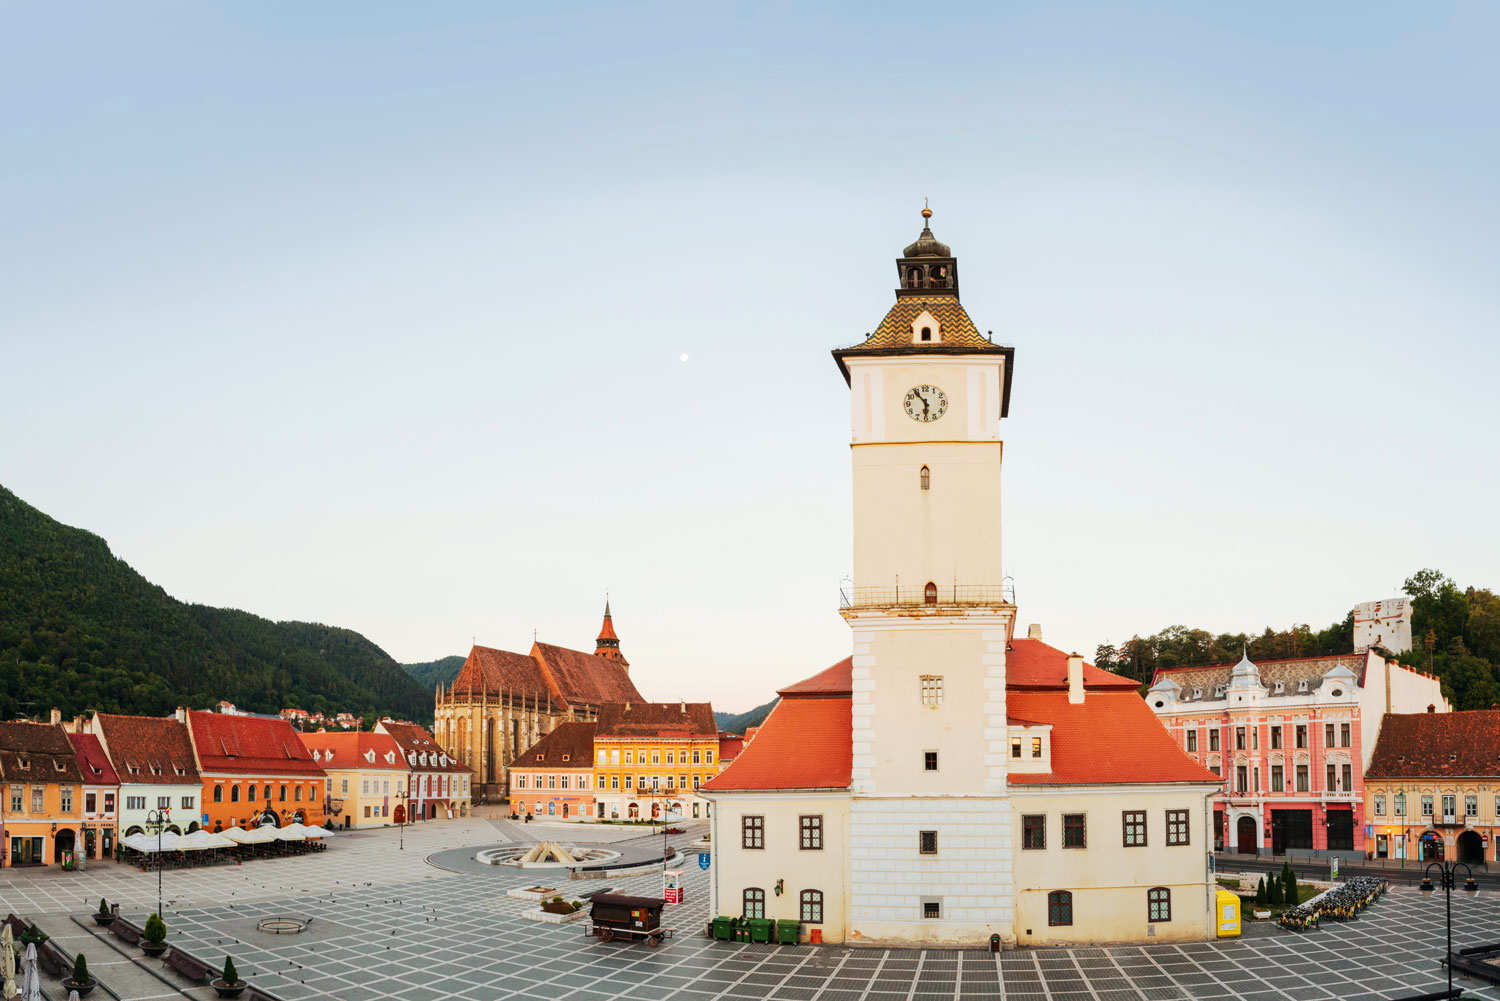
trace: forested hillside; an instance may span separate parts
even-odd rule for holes
[[[714,712],[716,724],[720,730],[738,734],[743,734],[748,727],[760,726],[779,700],[773,699],[762,705],[743,713],[733,714],[722,712]]]
[[[402,668],[430,692],[435,692],[437,684],[449,685],[456,677],[466,658],[462,656],[453,655],[429,662],[402,664]]]
[[[353,631],[311,623],[270,621],[242,611],[181,603],[113,556],[102,538],[61,524],[0,487],[0,718],[43,715],[54,705],[68,716],[87,710],[164,715],[180,704],[206,708],[223,698],[251,711],[274,712],[290,705],[310,710],[386,713],[423,722],[431,718],[431,694],[376,645]]]
[[[1407,578],[1402,590],[1413,599],[1413,650],[1397,658],[1404,663],[1436,675],[1442,680],[1443,690],[1455,709],[1480,709],[1500,702],[1500,599],[1490,589],[1460,586],[1438,570],[1425,569]],[[1279,630],[1268,627],[1260,634],[1216,634],[1184,626],[1172,626],[1144,638],[1138,635],[1117,647],[1108,643],[1097,648],[1095,658],[1097,666],[1149,683],[1157,667],[1221,664],[1237,660],[1246,647],[1252,661],[1353,653],[1353,612],[1343,620],[1316,632],[1305,624]]]

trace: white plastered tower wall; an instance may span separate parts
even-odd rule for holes
[[[1397,654],[1410,651],[1412,647],[1412,604],[1406,596],[1360,603],[1353,607],[1354,627],[1354,649],[1357,654],[1373,646],[1379,646]]]
[[[853,632],[849,903],[849,941],[972,944],[995,934],[1014,942],[1013,817],[1007,793],[1006,649],[1014,627],[1014,610],[1002,585],[1000,523],[1002,443],[998,432],[1007,356],[977,354],[850,358],[854,525],[854,588],[844,614]],[[940,388],[948,406],[936,419],[913,420],[904,402],[915,386]],[[942,694],[937,704],[924,704],[923,678],[941,678]],[[923,832],[936,833],[936,853],[920,851]],[[929,752],[937,754],[936,771],[925,768]],[[933,903],[938,917],[925,917]]]

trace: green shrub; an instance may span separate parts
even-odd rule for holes
[[[575,900],[571,902],[571,909],[575,912],[579,910],[584,906],[582,900]]]
[[[240,983],[236,967],[233,962],[232,957],[226,956],[222,971],[222,980],[227,985],[235,985]]]
[[[1266,902],[1267,891],[1265,878],[1261,877],[1258,881],[1254,901],[1257,906],[1263,906]]]
[[[1295,873],[1289,863],[1285,863],[1285,879],[1286,883],[1285,892],[1285,899],[1288,904],[1294,904],[1298,903],[1298,888]]]
[[[84,954],[80,952],[76,955],[72,973],[72,981],[79,984],[88,982],[90,979]]]
[[[167,930],[163,921],[157,913],[152,913],[145,924],[142,935],[142,940],[147,943],[153,945],[161,944],[166,938]]]
[[[102,915],[106,915],[110,913],[106,899],[101,897],[99,902],[98,913]]]
[[[1283,882],[1279,877],[1275,877],[1267,882],[1267,904],[1274,907],[1283,904]]]
[[[560,894],[553,897],[551,902],[555,904],[560,904],[564,902]]]

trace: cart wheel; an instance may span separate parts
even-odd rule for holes
[[[654,948],[660,945],[662,936],[654,933],[648,936],[647,940],[650,947]]]
[[[605,927],[598,930],[598,935],[601,941],[605,942],[609,942],[613,940],[615,936],[614,928]]]

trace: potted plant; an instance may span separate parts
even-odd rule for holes
[[[114,922],[115,916],[111,911],[105,898],[101,897],[97,912],[92,916],[97,926],[106,926]]]
[[[30,944],[40,945],[49,939],[49,936],[34,924],[30,924],[17,938],[17,941],[23,945]]]
[[[211,984],[221,998],[236,998],[247,988],[248,984],[239,978],[231,956],[226,956],[221,977],[212,981]]]
[[[157,913],[152,913],[146,922],[142,932],[140,943],[143,952],[154,958],[160,956],[165,952],[167,947],[165,940],[167,932],[164,922]]]
[[[69,991],[76,991],[80,998],[88,995],[97,985],[97,980],[91,977],[88,972],[85,956],[81,952],[76,955],[71,976],[62,980],[63,988]]]

